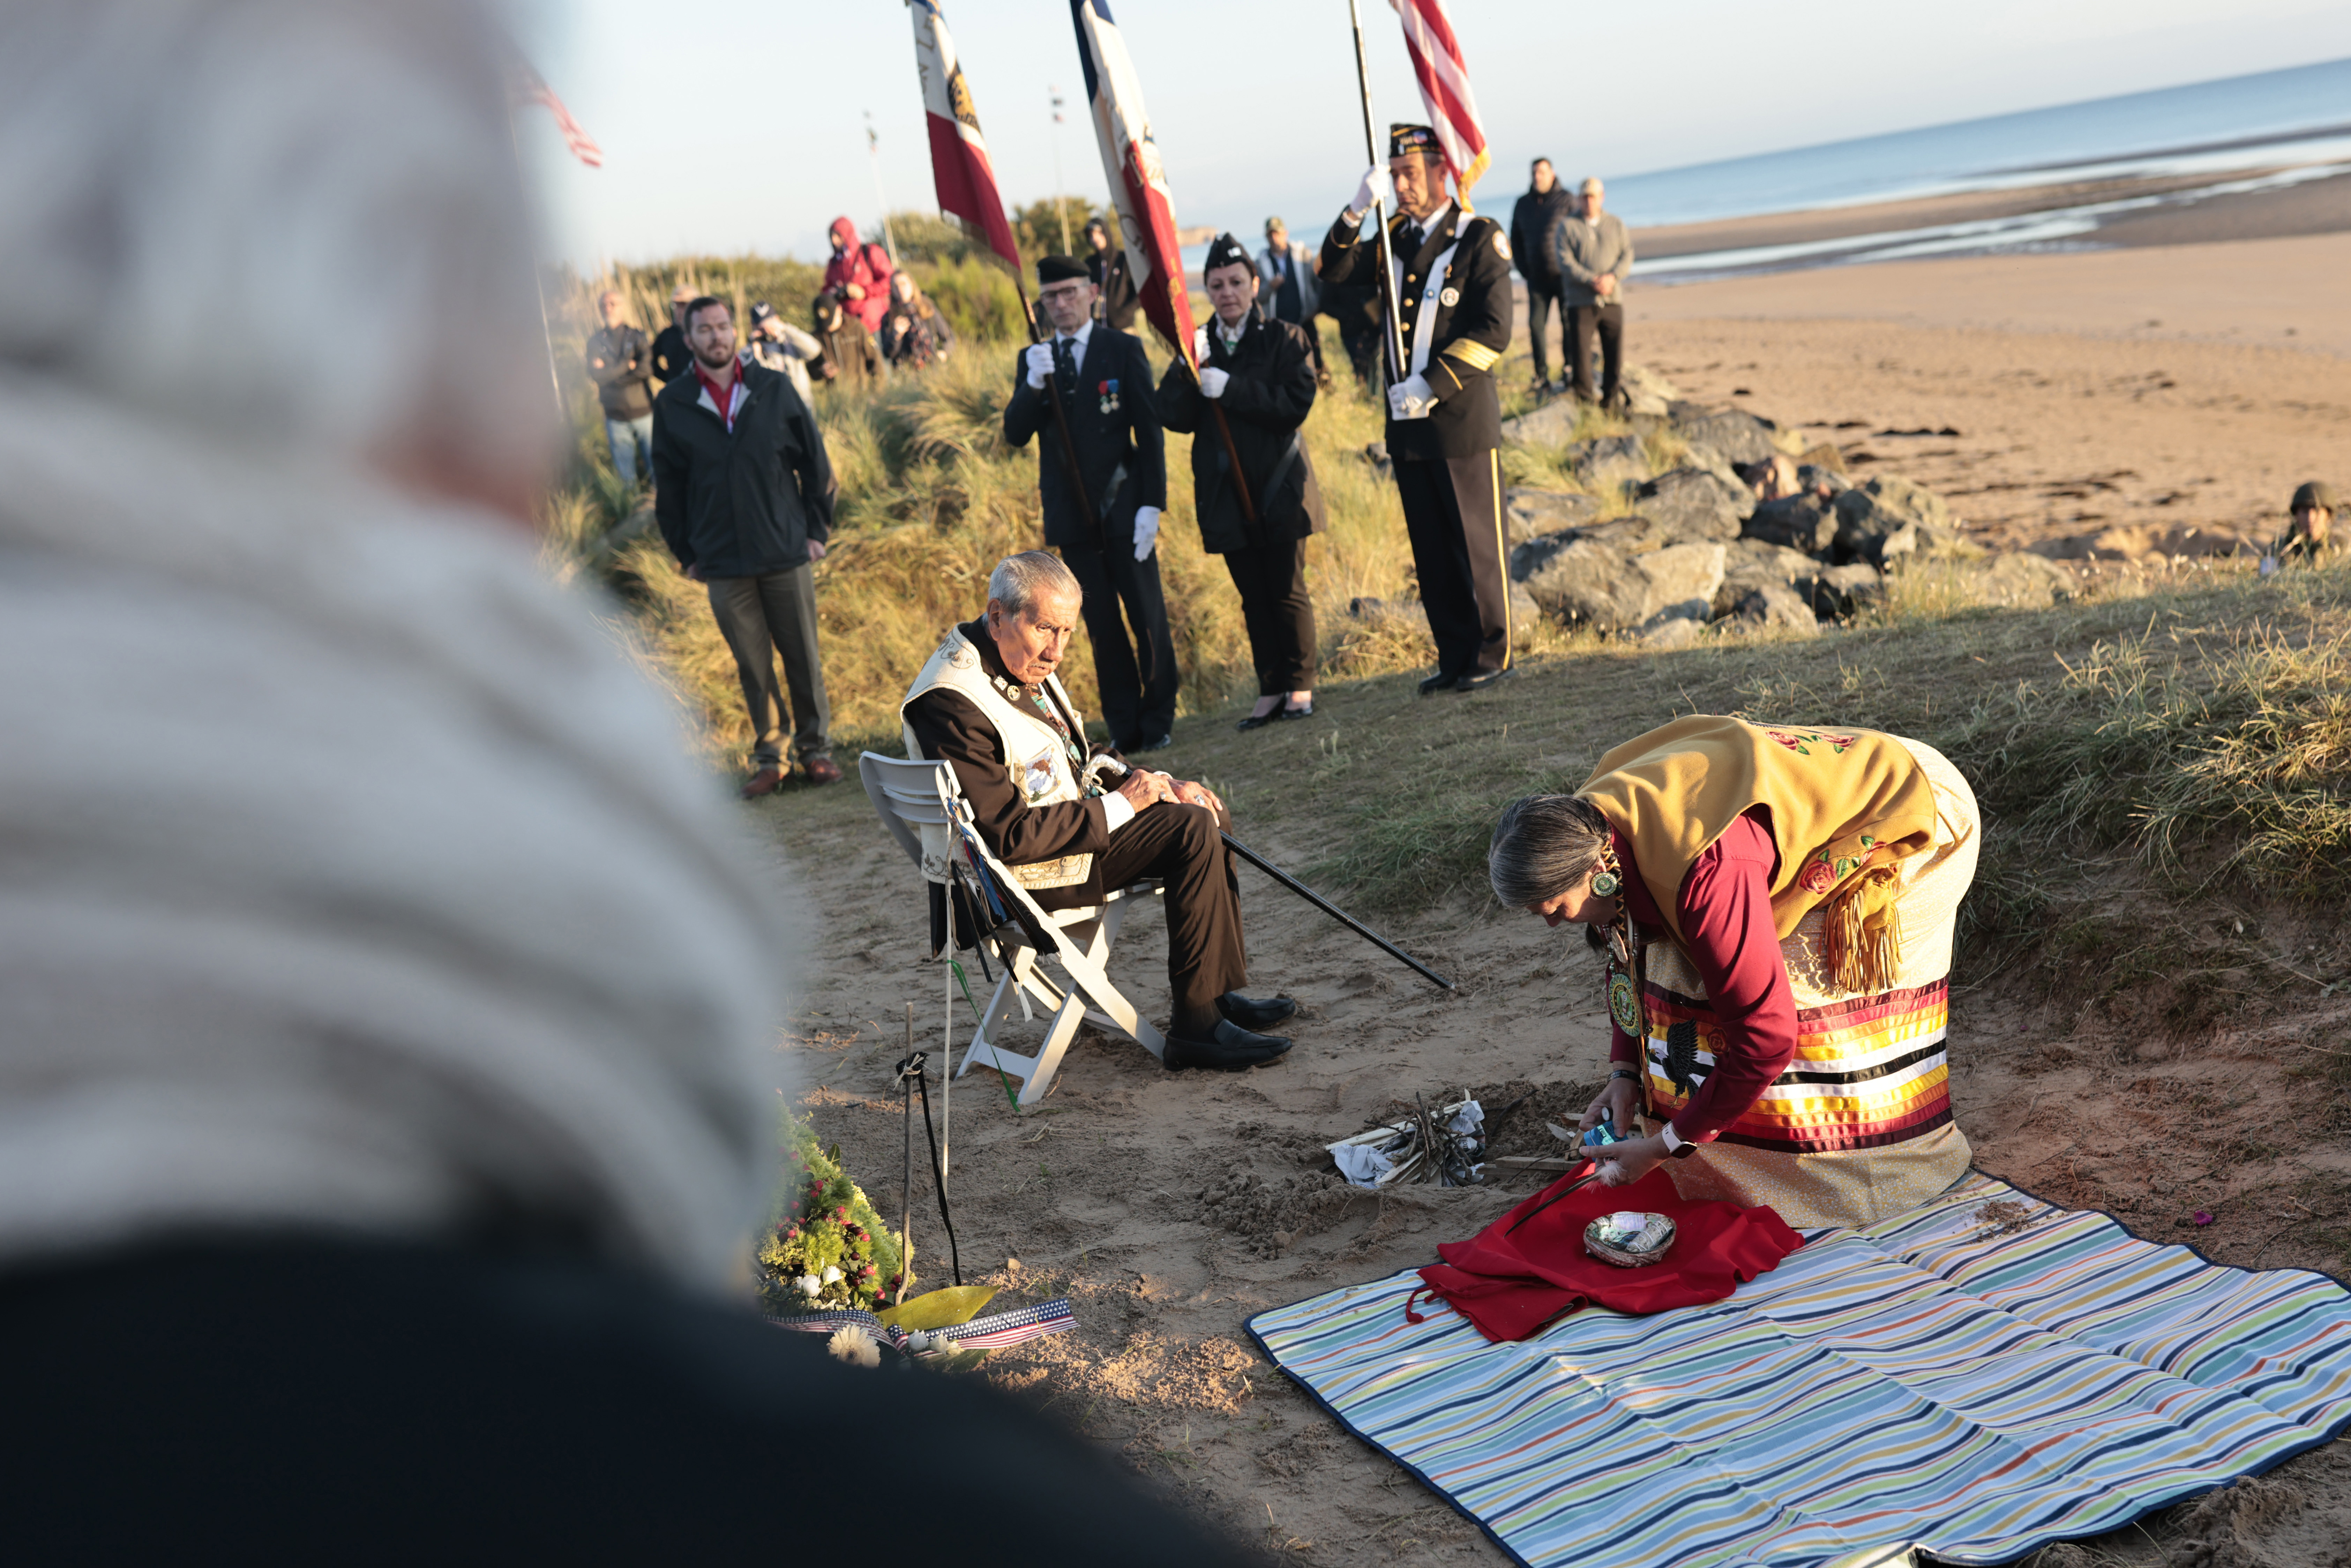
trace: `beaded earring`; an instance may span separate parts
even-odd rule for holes
[[[1591,890],[1595,897],[1608,898],[1616,896],[1622,890],[1621,866],[1612,846],[1604,846],[1599,854],[1599,867],[1592,876]]]

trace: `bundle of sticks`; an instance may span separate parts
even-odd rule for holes
[[[1326,1146],[1341,1170],[1354,1186],[1376,1188],[1408,1183],[1459,1186],[1481,1185],[1489,1129],[1509,1115],[1526,1097],[1514,1100],[1489,1121],[1479,1103],[1464,1092],[1432,1108],[1418,1092],[1410,1103],[1398,1099],[1390,1103],[1400,1114]]]

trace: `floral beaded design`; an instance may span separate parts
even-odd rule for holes
[[[1824,747],[1831,755],[1842,756],[1855,745],[1857,737],[1852,735],[1833,735],[1816,731],[1796,731],[1765,728],[1761,732],[1774,741],[1800,756],[1812,756],[1813,747]]]
[[[1809,893],[1825,894],[1863,865],[1878,841],[1871,835],[1862,833],[1858,839],[1859,855],[1834,856],[1829,849],[1822,850],[1805,864],[1798,877],[1798,884]]]

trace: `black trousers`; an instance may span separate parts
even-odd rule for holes
[[[1580,306],[1565,308],[1573,347],[1562,346],[1568,355],[1575,395],[1587,399],[1594,397],[1591,371],[1596,338],[1604,365],[1598,396],[1604,401],[1614,400],[1620,392],[1625,316],[1621,303],[1604,306]]]
[[[1568,308],[1559,302],[1556,282],[1529,279],[1528,285],[1529,337],[1534,380],[1549,382],[1548,336],[1554,306],[1559,306],[1561,326],[1565,332],[1572,332]],[[1571,356],[1568,345],[1562,341],[1562,357],[1563,361]]]
[[[753,769],[781,766],[786,688],[789,692],[794,750],[802,764],[830,756],[829,707],[818,642],[819,619],[811,568],[805,566],[754,577],[713,578],[706,584],[716,622],[735,659],[754,737]],[[778,685],[775,665],[780,653],[785,681]]]
[[[1437,647],[1439,672],[1455,675],[1508,668],[1511,639],[1507,559],[1498,452],[1490,448],[1467,457],[1441,460],[1397,460],[1394,465],[1424,605]]]
[[[1109,550],[1064,545],[1061,555],[1082,587],[1081,613],[1092,649],[1102,715],[1114,745],[1125,747],[1171,733],[1180,680],[1163,594],[1156,549],[1143,562],[1134,560],[1131,545],[1114,542]]]
[[[1144,809],[1111,836],[1109,848],[1097,862],[1103,886],[1113,889],[1149,876],[1163,879],[1168,934],[1167,961],[1175,1032],[1198,1038],[1213,1030],[1218,1018],[1216,998],[1246,986],[1247,963],[1234,860],[1222,841],[1217,816],[1204,807],[1163,801]]]
[[[1304,582],[1306,539],[1225,552],[1224,561],[1241,600],[1260,696],[1312,689],[1317,647],[1312,605]]]

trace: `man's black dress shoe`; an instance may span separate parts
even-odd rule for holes
[[[1289,998],[1252,998],[1236,991],[1226,993],[1217,998],[1216,1006],[1225,1019],[1245,1030],[1260,1030],[1291,1018],[1296,1013],[1296,1004]]]
[[[1151,752],[1167,748],[1173,746],[1172,734],[1163,734],[1158,736],[1140,737],[1134,745],[1121,748],[1128,752]]]
[[[1200,1040],[1167,1035],[1164,1064],[1170,1071],[1194,1068],[1237,1071],[1262,1065],[1275,1060],[1289,1050],[1292,1042],[1286,1037],[1260,1035],[1227,1020],[1221,1020],[1209,1039]]]
[[[1420,695],[1426,696],[1443,691],[1454,689],[1458,683],[1459,677],[1453,674],[1440,671],[1437,674],[1423,680],[1418,688]]]
[[[1510,666],[1499,670],[1475,672],[1458,677],[1455,683],[1455,690],[1465,692],[1479,689],[1513,675],[1515,672]]]

